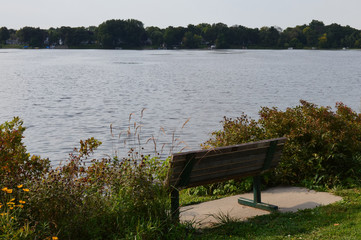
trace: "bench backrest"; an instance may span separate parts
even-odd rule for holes
[[[168,184],[178,189],[182,189],[207,184],[221,182],[227,180],[259,175],[272,168],[276,167],[281,157],[282,150],[287,138],[272,139],[230,146],[197,151],[192,151],[174,154],[171,162],[171,166],[168,178]]]

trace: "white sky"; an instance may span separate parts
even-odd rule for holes
[[[186,26],[190,24],[223,22],[229,26],[237,24],[252,28],[266,26],[278,26],[283,29],[310,23],[313,19],[322,21],[326,24],[337,23],[344,26],[348,25],[361,30],[361,0],[246,0],[162,0],[62,0],[58,1],[40,0],[0,0],[0,25],[9,28],[19,29],[25,26],[45,28],[65,26],[78,27],[97,26],[108,19],[127,19],[132,18],[142,21],[145,26],[157,26],[163,28],[170,26]]]

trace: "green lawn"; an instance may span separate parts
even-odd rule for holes
[[[210,229],[206,229],[194,234],[194,239],[287,239],[361,239],[361,188],[345,190],[336,191],[336,194],[342,196],[343,200],[334,204],[300,211],[293,213],[277,213],[256,217],[246,222],[239,222],[229,221],[218,227]]]

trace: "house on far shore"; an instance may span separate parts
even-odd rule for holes
[[[8,45],[18,45],[21,43],[17,40],[19,39],[9,39],[4,42]]]

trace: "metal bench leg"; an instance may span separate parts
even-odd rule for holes
[[[179,217],[180,213],[179,208],[179,191],[177,189],[173,188],[171,191],[171,212],[172,220],[175,222],[179,222]]]
[[[261,177],[259,176],[255,176],[253,179],[253,188],[254,198],[253,202],[252,200],[240,197],[238,200],[238,203],[244,205],[260,209],[270,211],[274,211],[278,210],[278,206],[273,205],[264,203],[261,202],[261,193],[260,189],[261,183],[260,185],[261,179]]]

